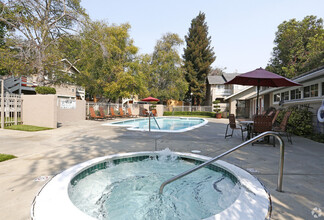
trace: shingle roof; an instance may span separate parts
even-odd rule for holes
[[[225,77],[226,81],[229,81],[236,77],[236,76],[242,74],[240,73],[224,73],[223,76]]]
[[[239,75],[239,73],[223,73],[223,75],[214,75],[208,76],[208,80],[209,84],[223,84],[228,81],[232,80],[235,76]]]
[[[208,80],[209,84],[224,84],[226,82],[224,78],[223,77],[218,75],[213,75],[215,76],[208,76]]]

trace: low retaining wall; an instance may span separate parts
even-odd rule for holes
[[[22,95],[23,102],[22,109],[22,116],[23,124],[30,125],[45,127],[53,128],[57,128],[58,123],[63,123],[73,121],[78,121],[86,119],[86,101],[82,100],[78,100],[57,98],[57,95]]]

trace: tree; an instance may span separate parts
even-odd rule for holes
[[[205,21],[205,14],[200,12],[198,16],[191,21],[191,26],[186,37],[185,35],[186,46],[183,57],[184,61],[185,77],[189,85],[189,89],[186,95],[188,99],[193,92],[192,96],[194,105],[201,105],[206,98],[207,101],[206,105],[210,105],[209,101],[206,97],[208,92],[206,89],[207,81],[207,76],[211,69],[211,64],[215,61],[216,57],[214,56],[213,47],[210,46],[211,42],[211,38],[208,34],[208,27]]]
[[[289,78],[292,78],[298,75],[318,67],[324,65],[324,38],[323,19],[319,19],[315,16],[307,16],[301,21],[293,19],[286,21],[279,25],[274,42],[276,46],[273,49],[272,57],[266,69]]]
[[[182,100],[184,96],[188,89],[188,85],[184,77],[184,72],[181,66],[181,58],[179,54],[177,49],[183,42],[177,34],[168,33],[163,35],[161,39],[157,41],[152,57],[151,65],[151,69],[149,78],[148,87],[150,95],[158,98],[161,100],[166,100],[171,99]]]
[[[0,20],[17,32],[16,36],[11,42],[11,50],[3,51],[3,56],[7,58],[10,70],[13,74],[21,74],[21,69],[13,69],[12,63],[17,63],[17,59],[25,67],[23,74],[36,74],[38,84],[45,84],[45,77],[48,81],[53,75],[57,75],[58,63],[61,58],[60,54],[56,47],[58,39],[72,31],[75,24],[80,18],[86,15],[80,4],[80,0],[8,0],[1,3],[4,9],[0,15]],[[11,53],[13,48],[15,53]]]
[[[119,26],[114,25],[110,26],[104,22],[97,21],[93,22],[89,21],[87,25],[84,26],[80,36],[81,51],[78,57],[79,61],[75,65],[81,70],[81,74],[78,78],[77,81],[86,88],[86,90],[95,96],[103,96],[111,99],[112,100],[129,97],[136,94],[142,94],[146,92],[144,87],[143,76],[140,66],[140,60],[136,58],[138,48],[133,45],[133,41],[129,35],[130,24],[123,24]]]

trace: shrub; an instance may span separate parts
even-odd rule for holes
[[[277,121],[278,119],[279,123],[281,122],[284,116],[284,115],[287,111],[291,111],[292,112],[289,118],[288,123],[288,128],[287,128],[289,132],[299,136],[307,136],[313,133],[312,118],[313,113],[309,111],[307,107],[293,106],[287,109],[281,110],[281,111],[278,116]]]
[[[217,100],[213,101],[214,106],[212,107],[214,107],[213,111],[217,113],[219,113],[221,111],[219,103],[220,103],[220,100]]]
[[[38,86],[40,87],[36,87],[35,90],[37,94],[56,94],[56,89],[54,88],[43,86]]]
[[[177,111],[173,112],[165,111],[164,114],[164,116],[170,116],[175,115],[173,116],[182,115],[189,115],[187,116],[194,115],[199,115],[206,116],[215,117],[215,113],[213,112],[207,112],[193,111],[195,112],[187,111]]]

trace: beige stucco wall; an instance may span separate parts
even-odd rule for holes
[[[55,95],[22,95],[23,102],[22,107],[22,116],[23,124],[30,125],[45,127],[56,128],[57,126],[57,96]]]
[[[76,104],[75,108],[71,109],[62,109],[62,108],[60,104],[60,98],[58,98],[57,107],[57,119],[58,123],[61,123],[73,121],[78,121],[85,120],[86,118],[86,101],[84,100],[70,100],[76,102]]]
[[[243,92],[241,92],[241,93],[234,96],[228,99],[229,107],[229,113],[232,114],[236,114],[236,100],[244,100],[251,96],[251,95],[255,94],[255,89],[256,88],[252,87],[248,89]]]
[[[56,90],[56,95],[61,96],[70,96],[74,97],[76,96],[76,92],[77,86],[73,85],[66,85],[62,84],[64,85],[52,85],[51,87],[55,88]]]

